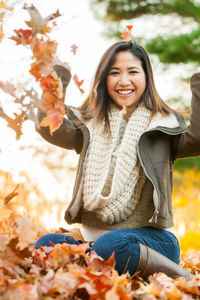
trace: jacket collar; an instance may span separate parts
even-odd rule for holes
[[[161,113],[157,113],[153,116],[148,128],[147,127],[147,131],[158,130],[168,133],[180,133],[186,130],[187,126],[185,122],[184,117],[180,114],[176,116],[175,114],[171,113],[168,115],[162,115]]]
[[[184,117],[180,114],[176,115],[173,113],[168,114],[170,115],[164,115],[158,112],[153,116],[151,121],[146,131],[159,130],[165,132],[169,134],[178,134],[186,130],[187,128]],[[70,107],[70,109],[75,115],[79,120],[81,120],[81,116],[80,112],[77,108],[73,107]]]

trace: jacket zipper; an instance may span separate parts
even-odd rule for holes
[[[155,193],[153,196],[153,200],[154,200],[156,196],[158,205],[156,208],[154,201],[154,207],[155,209],[153,214],[151,218],[149,219],[149,223],[157,223],[158,216],[160,208],[160,200],[158,196],[158,192],[155,184],[152,178],[151,179],[151,175],[149,175],[145,166],[142,160],[139,148],[139,145],[141,138],[145,133],[157,130],[158,131],[162,132],[167,134],[174,135],[181,133],[185,131],[185,128],[181,130],[173,130],[173,132],[169,130],[159,128],[156,128],[152,129],[143,133],[139,140],[138,145],[138,154],[140,162],[144,170],[146,175],[151,182],[152,182]]]

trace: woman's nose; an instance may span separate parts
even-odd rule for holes
[[[125,85],[129,85],[130,83],[130,81],[129,76],[125,75],[122,75],[119,80],[119,84],[124,86]]]

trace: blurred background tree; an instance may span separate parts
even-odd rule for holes
[[[200,0],[159,0],[161,1],[144,0],[90,0],[92,8],[97,18],[101,18],[106,24],[107,28],[107,34],[111,37],[119,37],[122,20],[130,20],[134,23],[135,19],[145,16],[168,16],[180,21],[185,28],[189,26],[189,32],[187,33],[178,34],[172,33],[169,25],[169,31],[167,35],[156,34],[156,37],[145,41],[146,49],[151,53],[157,54],[161,62],[166,63],[200,63]],[[168,21],[171,21],[170,17]],[[143,40],[143,37],[139,38]]]

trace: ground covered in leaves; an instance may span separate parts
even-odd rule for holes
[[[114,269],[115,263],[114,255],[108,261],[104,261],[93,252],[91,252],[88,244],[77,245],[59,244],[48,247],[42,247],[36,251],[33,246],[38,237],[45,233],[44,229],[38,227],[26,216],[15,215],[8,207],[1,207],[0,238],[0,299],[5,300],[23,300],[78,299],[97,299],[116,300],[121,299],[125,300],[134,299],[199,299],[200,295],[200,251],[190,251],[182,257],[181,264],[196,275],[193,280],[188,282],[183,278],[179,278],[174,280],[161,273],[155,274],[149,277],[149,282],[145,282],[138,276],[132,277],[127,273],[120,276]]]

